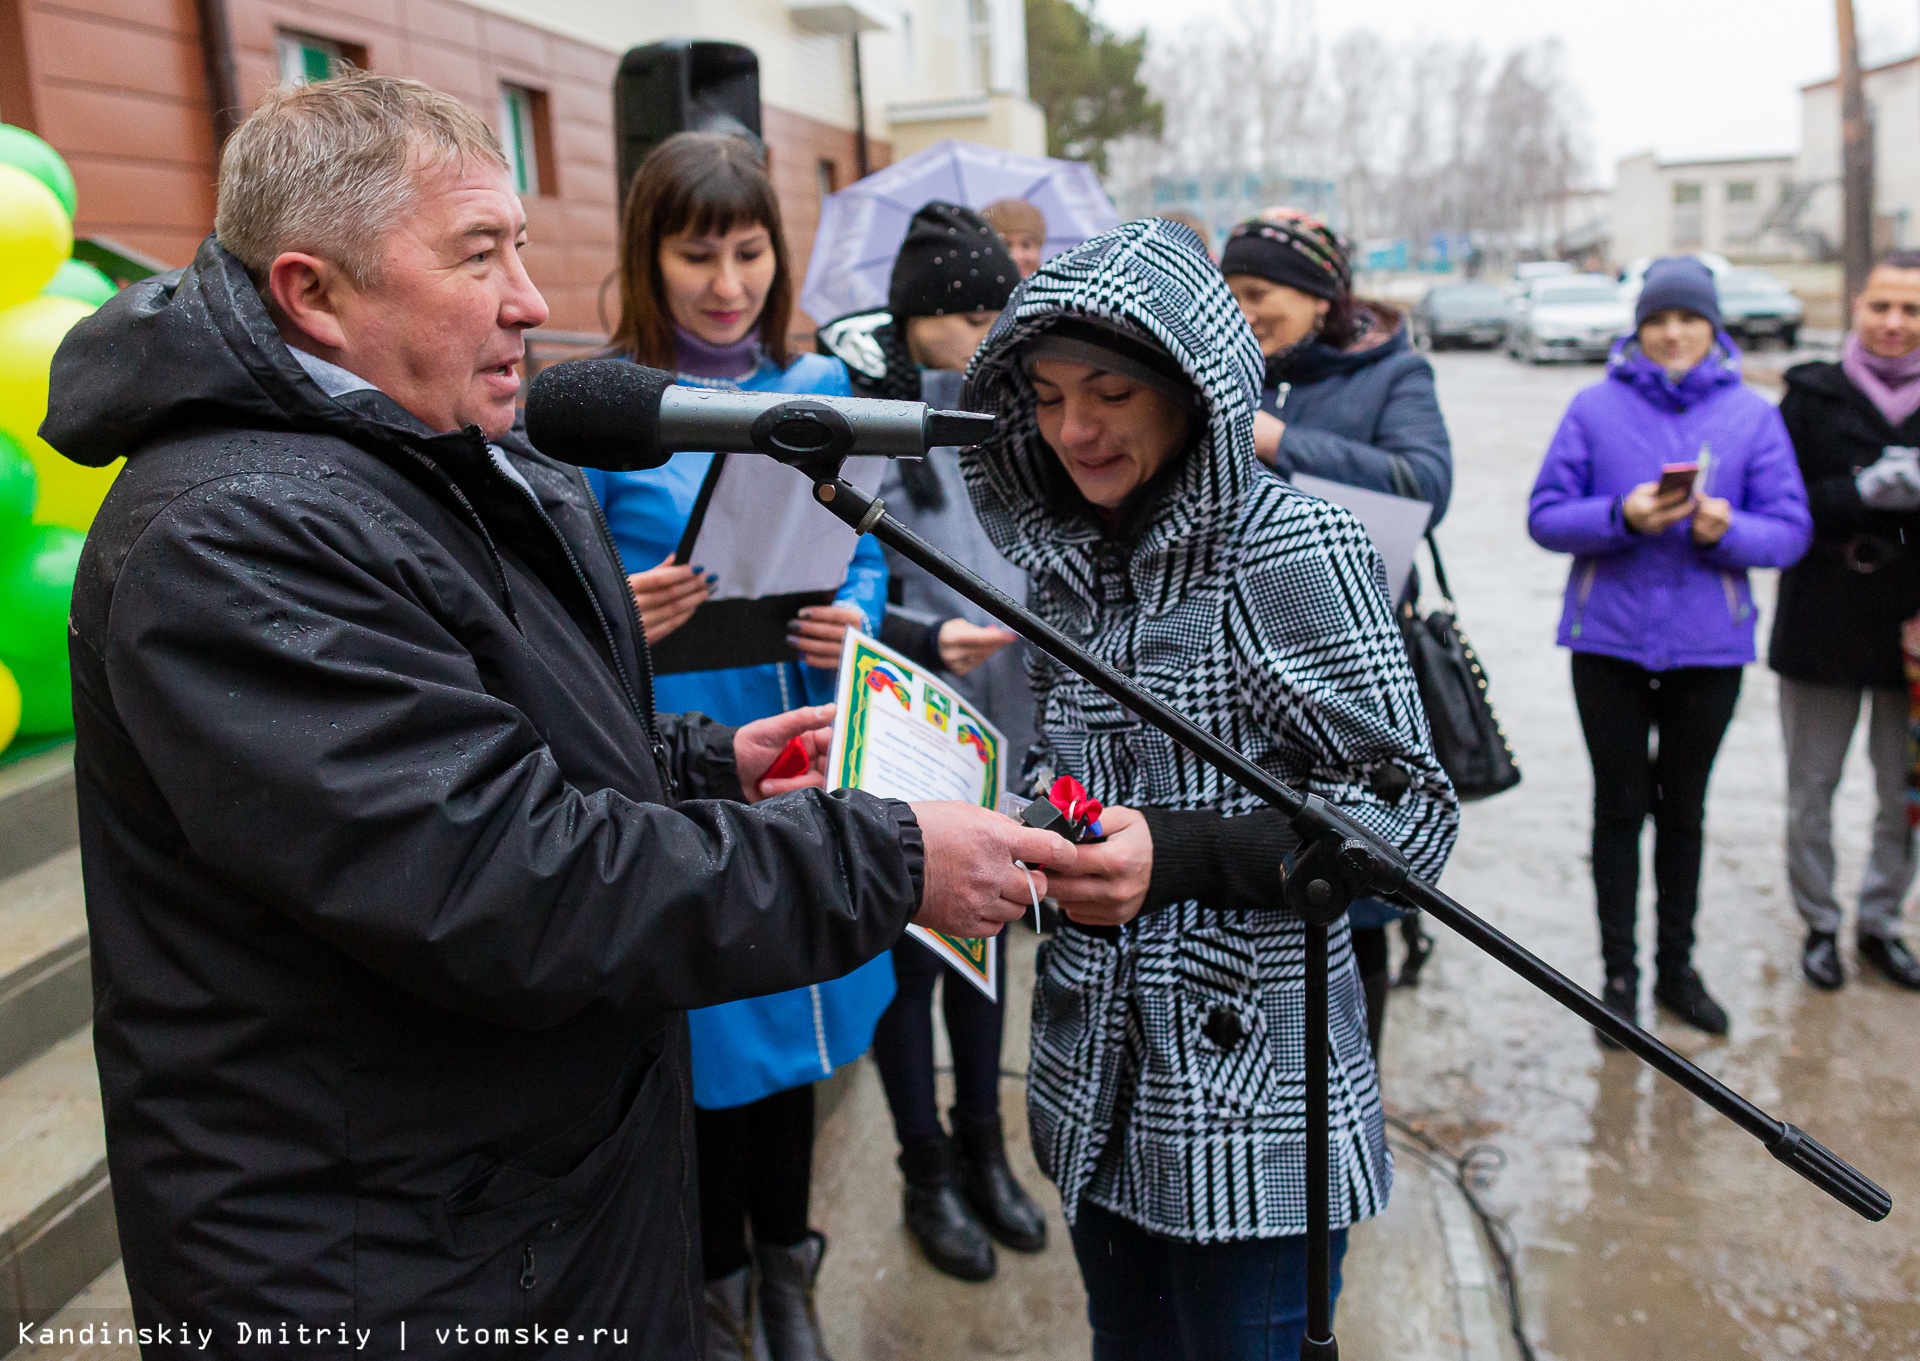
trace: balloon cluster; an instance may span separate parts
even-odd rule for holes
[[[46,413],[51,357],[67,330],[117,291],[113,281],[89,265],[71,258],[75,188],[70,170],[50,145],[23,129],[0,123],[0,749],[19,735],[41,737],[69,733],[73,724],[66,634],[73,583],[84,534],[118,468],[89,469],[64,459],[36,433]]]

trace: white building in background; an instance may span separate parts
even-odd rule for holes
[[[887,132],[896,160],[947,138],[960,138],[1034,155],[1046,155],[1046,126],[1042,110],[1029,98],[1024,0],[908,0],[902,4],[896,41],[898,78],[885,108]]]
[[[1738,261],[1830,259],[1836,253],[1841,231],[1839,87],[1835,78],[1801,88],[1801,146],[1795,153],[1776,156],[1662,163],[1650,151],[1618,162],[1611,209],[1611,255],[1621,263],[1640,256],[1696,251],[1718,252]],[[1863,84],[1875,135],[1875,249],[1920,245],[1920,54],[1866,69]]]

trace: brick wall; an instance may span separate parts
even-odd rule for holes
[[[211,116],[195,0],[0,0],[0,118],[32,128],[68,157],[79,189],[78,233],[111,237],[174,265],[186,262],[213,222],[215,170]],[[611,92],[617,54],[448,0],[227,0],[241,103],[250,108],[279,77],[275,40],[283,30],[312,35],[364,52],[368,69],[412,76],[465,99],[498,130],[502,81],[545,92],[553,158],[550,192],[528,196],[530,273],[551,304],[553,329],[603,330],[597,300],[601,283],[614,268],[616,247]],[[802,278],[820,211],[819,162],[834,162],[836,186],[852,182],[855,162],[852,133],[770,106],[762,115],[797,271]],[[884,164],[887,147],[875,143],[872,164]]]

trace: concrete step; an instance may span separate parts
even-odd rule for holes
[[[68,848],[0,882],[0,1077],[9,1073],[90,1022],[92,1004],[89,948],[78,848]]]
[[[15,875],[78,843],[71,747],[69,742],[55,749],[0,767],[0,880]]]
[[[34,1326],[29,1340],[7,1355],[9,1361],[140,1361],[130,1299],[121,1264],[116,1261],[52,1317]],[[19,1339],[18,1327],[11,1337],[0,1340],[0,1349]]]
[[[0,1351],[17,1344],[20,1324],[44,1321],[96,1279],[119,1255],[117,1231],[107,1175],[101,1101],[89,1027],[60,1041],[0,1079]]]

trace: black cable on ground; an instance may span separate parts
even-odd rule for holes
[[[1491,1212],[1480,1199],[1475,1186],[1487,1186],[1507,1164],[1507,1156],[1497,1145],[1477,1143],[1458,1154],[1399,1116],[1388,1114],[1385,1122],[1406,1141],[1402,1146],[1424,1165],[1447,1179],[1461,1194],[1480,1223],[1495,1256],[1509,1317],[1510,1330],[1524,1361],[1538,1361],[1526,1331],[1515,1262],[1516,1248],[1505,1220]]]

